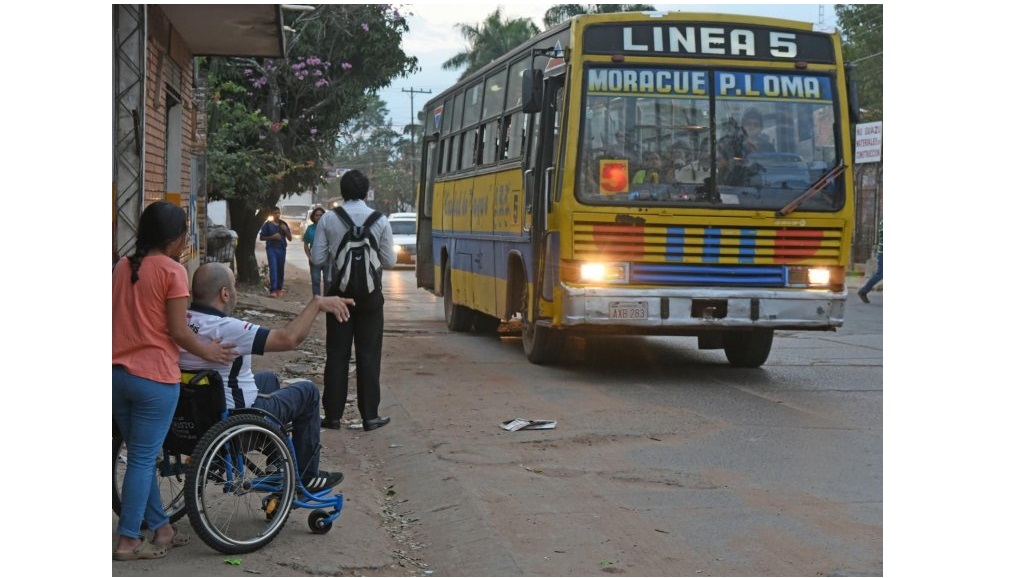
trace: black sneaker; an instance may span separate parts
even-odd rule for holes
[[[336,486],[343,480],[343,474],[339,472],[328,472],[320,469],[315,476],[308,476],[302,479],[305,489],[311,492],[316,492]]]
[[[328,429],[333,429],[337,430],[341,429],[341,424],[339,419],[321,418],[321,428]]]
[[[866,303],[870,303],[870,301],[866,293],[862,291],[858,291],[857,293],[862,302]]]

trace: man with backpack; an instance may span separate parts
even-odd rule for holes
[[[327,314],[326,359],[322,402],[325,414],[320,424],[325,428],[339,429],[347,398],[351,347],[353,342],[356,362],[357,402],[364,431],[371,431],[389,423],[390,417],[380,417],[378,413],[380,398],[380,369],[384,318],[381,285],[382,268],[393,268],[396,262],[391,225],[385,216],[367,206],[364,201],[369,190],[369,180],[360,170],[350,170],[342,176],[340,183],[343,205],[325,214],[318,222],[311,250],[311,262],[316,265],[329,264],[329,294],[354,299],[348,322],[341,322],[333,315]]]

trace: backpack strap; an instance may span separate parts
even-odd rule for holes
[[[350,216],[342,206],[337,206],[334,211],[349,230],[354,230],[359,227],[353,221]],[[373,210],[366,219],[364,223],[360,227],[361,232],[369,233],[370,237],[370,228],[383,214],[381,211]],[[373,246],[377,245],[373,242]]]
[[[350,216],[342,206],[339,206],[334,209],[334,211],[341,220],[349,229],[352,229],[356,226]]]
[[[379,211],[373,210],[366,220],[362,226],[363,228],[368,229],[384,214]]]

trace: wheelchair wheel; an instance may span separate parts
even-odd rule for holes
[[[311,531],[316,534],[324,534],[329,532],[332,528],[332,523],[325,523],[325,519],[328,517],[328,513],[322,510],[315,510],[310,513],[308,520],[308,525]]]
[[[187,513],[193,529],[207,545],[225,554],[249,553],[263,547],[275,538],[282,529],[291,510],[296,491],[295,464],[285,436],[266,419],[258,415],[238,414],[216,424],[202,436],[194,451],[192,466],[185,483],[185,500]]]
[[[185,471],[186,467],[184,463],[185,456],[171,455],[159,452],[156,463],[155,474],[161,494],[161,500],[166,514],[173,524],[186,514],[184,496]],[[112,501],[113,509],[117,516],[121,513],[121,497],[122,485],[128,462],[128,455],[125,443],[120,435],[114,435],[112,443]],[[146,527],[146,523],[142,523],[142,529]]]

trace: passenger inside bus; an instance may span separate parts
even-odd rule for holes
[[[734,117],[729,117],[723,125],[724,133],[718,142],[719,160],[717,170],[719,183],[734,186],[747,186],[753,177],[757,176],[756,167],[748,160],[748,156],[754,153],[762,153],[775,152],[775,147],[763,132],[763,122],[761,113],[752,107],[744,113],[739,125]]]
[[[660,182],[663,171],[663,164],[659,152],[652,152],[646,153],[644,163],[636,170],[632,182],[636,184],[647,183],[651,183],[655,184]]]

